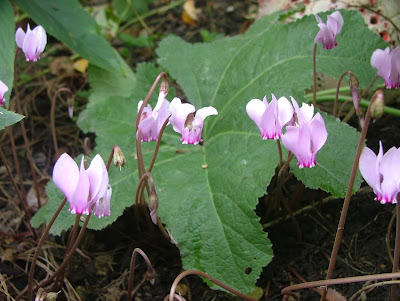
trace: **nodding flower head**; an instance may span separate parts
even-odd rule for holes
[[[339,11],[335,11],[335,12],[328,16],[326,24],[322,22],[321,18],[317,15],[315,16],[319,26],[320,30],[315,37],[314,42],[316,45],[320,41],[324,49],[332,49],[337,46],[336,37],[340,32],[344,23],[343,18]]]
[[[166,98],[166,93],[164,90],[160,90],[158,101],[153,111],[152,108],[149,104],[143,110],[141,116],[139,116],[140,120],[138,127],[141,133],[141,141],[147,142],[150,141],[157,141],[159,134],[164,123],[171,114],[170,113],[169,108],[170,104]],[[140,101],[138,104],[138,111],[139,111],[144,101]]]
[[[322,116],[318,113],[314,115],[314,106],[303,103],[300,109],[297,102],[292,96],[291,98],[296,114],[297,120],[294,126],[286,126],[286,132],[282,137],[282,142],[287,149],[292,152],[297,159],[299,168],[309,167],[313,167],[317,165],[316,158],[317,153],[326,142],[328,134]]]
[[[202,138],[201,138],[204,120],[207,117],[211,115],[216,115],[218,114],[217,110],[213,107],[206,107],[199,109],[194,115],[195,109],[193,105],[186,103],[182,103],[179,98],[175,98],[171,101],[170,108],[171,115],[170,122],[172,125],[174,130],[182,135],[182,139],[181,140],[183,144],[197,144],[202,142]]]
[[[383,150],[381,141],[378,156],[372,150],[367,147],[363,149],[359,162],[359,167],[361,174],[370,187],[373,189],[376,196],[375,200],[376,200],[383,204],[390,203],[397,203],[397,195],[400,190],[400,149],[393,147],[383,155]]]
[[[84,158],[82,157],[80,169],[75,162],[66,152],[60,156],[55,165],[53,171],[53,180],[55,184],[65,195],[70,205],[70,212],[74,214],[91,214],[93,205],[95,209],[95,215],[99,217],[110,215],[110,202],[112,191],[109,182],[108,173],[103,160],[100,155],[96,155],[87,170],[84,165]]]
[[[45,31],[42,26],[36,26],[32,31],[28,23],[26,33],[21,29],[23,28],[18,28],[16,32],[15,39],[17,46],[22,49],[26,57],[26,61],[36,61],[40,58],[40,54],[43,52],[47,42],[47,36]]]
[[[282,128],[288,123],[292,120],[293,115],[294,111],[292,106],[288,100],[284,97],[280,97],[278,101],[272,93],[272,99],[269,104],[265,95],[263,101],[257,99],[253,99],[246,105],[246,110],[250,118],[255,122],[259,129],[261,133],[262,139],[280,139],[282,135]]]

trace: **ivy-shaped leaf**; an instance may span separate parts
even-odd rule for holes
[[[4,108],[0,107],[0,130],[4,129],[5,127],[9,126],[18,122],[24,118],[24,116],[11,111],[5,110]]]

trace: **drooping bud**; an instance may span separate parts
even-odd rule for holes
[[[154,189],[152,189],[149,196],[149,206],[150,216],[152,221],[156,226],[157,224],[157,217],[158,201],[158,197]]]
[[[165,75],[164,77],[163,75],[162,80],[162,81],[160,85],[160,91],[159,89],[160,94],[162,91],[165,95],[164,97],[168,94],[169,90],[169,86],[168,81]]]
[[[156,277],[156,273],[152,266],[150,265],[148,265],[148,267],[146,271],[146,277],[152,285],[154,285]]]
[[[357,111],[359,107],[359,103],[358,94],[359,84],[358,80],[355,75],[351,72],[350,71],[349,78],[349,84],[352,94],[354,106]]]
[[[113,162],[116,167],[119,166],[121,171],[121,167],[125,167],[124,166],[126,162],[126,159],[121,149],[118,145],[114,145],[114,151],[113,158]]]
[[[382,117],[384,110],[384,95],[382,91],[380,90],[378,90],[374,95],[371,100],[371,117],[375,120],[376,120]]]
[[[74,99],[72,95],[69,97],[68,97],[67,102],[68,108],[68,112],[71,119],[73,116],[74,103]]]

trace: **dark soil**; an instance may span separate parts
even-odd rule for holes
[[[102,231],[87,231],[84,239],[80,245],[81,256],[75,256],[72,263],[72,272],[69,279],[71,286],[66,286],[57,300],[78,300],[74,292],[84,300],[125,300],[127,287],[130,259],[134,248],[141,248],[149,257],[157,273],[156,283],[152,285],[146,280],[138,288],[133,300],[163,300],[168,293],[175,278],[182,270],[179,250],[165,239],[158,229],[145,221],[133,222],[134,208],[128,208],[124,214],[112,225]],[[324,192],[307,190],[293,178],[284,187],[288,192],[285,202],[295,215],[294,219],[289,218],[286,207],[268,198],[261,198],[257,211],[271,240],[275,256],[272,261],[263,271],[257,285],[265,291],[261,300],[279,300],[283,298],[281,291],[286,286],[304,281],[321,280],[325,278],[343,200],[330,198]],[[391,272],[391,261],[388,254],[394,251],[387,249],[386,237],[390,236],[388,244],[393,248],[394,243],[395,223],[391,223],[395,205],[382,205],[373,200],[374,196],[371,189],[365,186],[352,198],[339,254],[334,274],[334,278]],[[0,173],[2,184],[0,209],[2,213],[0,271],[3,278],[0,283],[8,286],[8,292],[0,289],[0,299],[5,301],[7,295],[15,296],[26,286],[29,269],[27,258],[33,255],[36,244],[32,237],[10,233],[26,233],[22,209],[12,203],[14,191],[5,173]],[[147,26],[159,37],[172,33],[190,42],[202,41],[200,30],[205,29],[229,35],[234,35],[245,31],[252,22],[245,18],[255,1],[203,1],[195,2],[202,12],[196,25],[188,25],[182,21],[182,8],[178,7],[161,14],[146,19]],[[33,144],[33,157],[44,178],[50,176],[54,159],[48,118],[38,118],[50,111],[49,100],[55,88],[67,85],[75,91],[83,91],[87,89],[85,76],[74,73],[63,77],[56,74],[48,74],[37,79],[34,83],[37,88],[21,92],[29,137],[35,137]],[[393,146],[400,146],[400,119],[387,115],[370,126],[367,145],[377,152],[379,139],[387,150]],[[60,99],[57,114],[60,147],[75,156],[83,151],[83,135],[72,121],[65,117],[66,101]],[[189,275],[180,283],[179,292],[188,300],[235,300],[237,299],[220,291],[212,290],[198,277]],[[61,262],[69,233],[61,237],[48,238],[54,248],[48,248],[42,256],[54,265]],[[139,62],[154,60],[154,49],[133,48],[128,59],[134,69]],[[18,126],[13,131],[26,179],[31,179],[23,148],[23,142]],[[367,300],[389,300],[390,286],[381,286],[366,292]],[[341,294],[349,298],[365,285],[365,282],[333,287]],[[134,286],[138,284],[148,268],[139,255],[136,261]],[[296,292],[293,300],[319,300],[319,293],[309,289]],[[86,103],[85,94],[75,100],[78,105],[75,111],[78,115]],[[41,279],[46,276],[45,267],[37,268],[36,279]],[[6,134],[2,132],[1,145],[9,145],[10,141]],[[30,70],[21,62],[21,72],[35,74],[36,70]],[[138,34],[142,29],[140,24],[134,24],[130,30]],[[5,149],[8,162],[13,162],[10,149]],[[390,106],[400,107],[394,99]],[[29,100],[32,96],[36,99],[34,105]],[[295,214],[309,205],[310,209]],[[54,47],[62,47],[54,40]],[[352,120],[353,125],[357,125],[357,120]],[[51,86],[52,92],[45,91]],[[94,137],[90,136],[93,144]]]

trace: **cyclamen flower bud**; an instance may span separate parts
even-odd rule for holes
[[[157,224],[157,217],[158,201],[158,197],[155,191],[155,190],[152,189],[149,196],[149,206],[150,216],[152,221],[156,226]]]
[[[113,162],[116,167],[119,165],[121,171],[121,167],[125,167],[124,166],[126,162],[126,159],[121,149],[118,145],[114,145],[114,151],[113,158]]]
[[[352,94],[354,106],[356,110],[359,108],[359,104],[358,93],[359,84],[358,80],[354,74],[352,73],[350,73],[349,78],[349,83]]]
[[[384,110],[384,95],[382,91],[380,90],[378,90],[374,95],[371,101],[371,117],[375,120],[381,118],[383,114]]]

